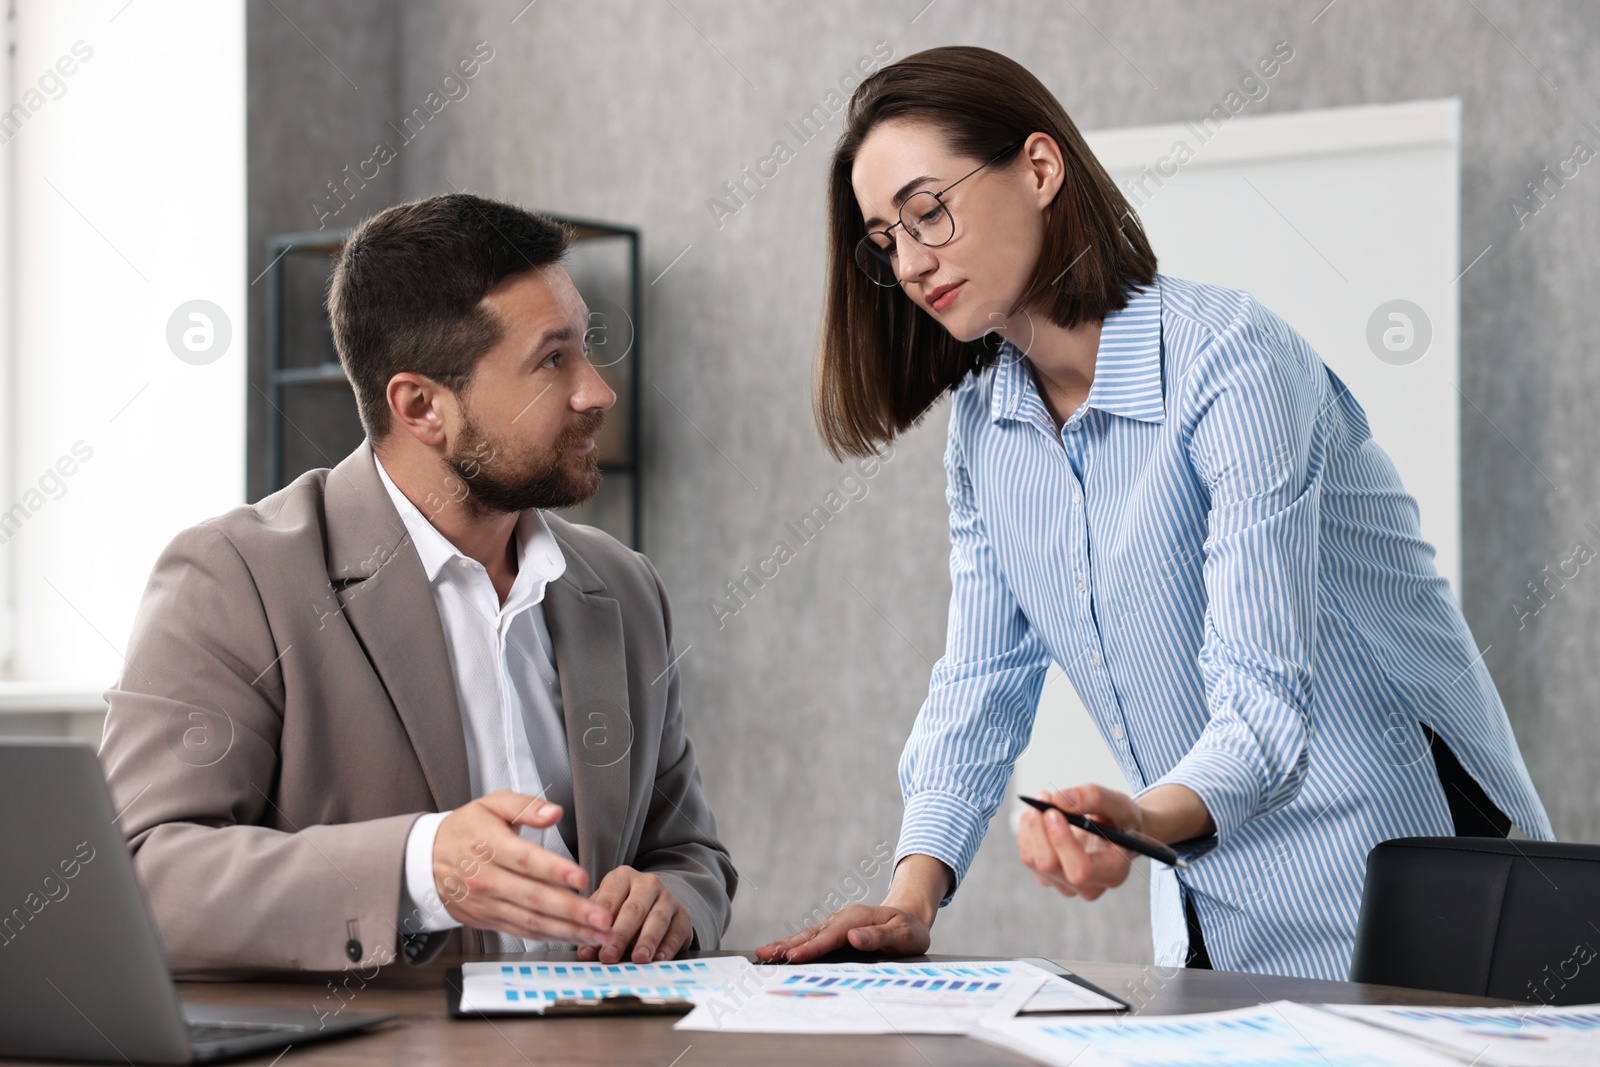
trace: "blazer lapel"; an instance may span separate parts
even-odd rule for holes
[[[604,591],[604,585],[566,539],[560,539],[567,564],[566,572],[546,588],[544,607],[558,671],[572,778],[579,863],[589,874],[593,885],[622,860],[623,838],[630,800],[630,765],[633,746],[633,721],[630,712],[621,610],[618,601],[594,594]]]
[[[472,798],[463,726],[455,694],[454,675],[437,609],[417,552],[375,469],[371,445],[365,442],[328,474],[325,493],[329,578],[343,614],[384,685],[406,729],[439,812],[455,809]]]

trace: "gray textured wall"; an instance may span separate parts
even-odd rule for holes
[[[358,158],[482,39],[496,51],[465,99],[451,103],[404,152],[380,198],[466,189],[551,211],[635,223],[646,235],[645,308],[646,546],[674,596],[688,714],[722,830],[743,875],[730,944],[756,945],[837,893],[851,894],[850,868],[896,835],[900,804],[894,764],[943,644],[948,578],[942,466],[943,408],[912,433],[828,527],[733,617],[718,620],[710,603],[847,472],[824,458],[811,426],[807,391],[821,295],[824,171],[837,121],[720,227],[706,204],[882,40],[897,58],[936,44],[977,43],[1013,55],[1051,86],[1083,129],[1179,121],[1205,112],[1279,38],[1297,51],[1251,114],[1457,95],[1464,99],[1463,262],[1489,249],[1461,280],[1465,605],[1560,835],[1600,840],[1600,733],[1591,722],[1593,624],[1600,618],[1600,580],[1573,562],[1570,581],[1549,578],[1582,541],[1600,552],[1593,402],[1600,395],[1593,302],[1600,167],[1586,166],[1521,225],[1509,202],[1581,142],[1600,149],[1599,8],[1586,3],[1336,1],[1192,3],[1160,1],[804,3],[510,0],[327,5],[280,0],[251,6],[251,254],[264,232],[315,225],[310,203],[327,177]],[[998,824],[936,933],[938,949],[1141,960],[1150,953],[1143,882],[1090,905],[1040,891],[1015,861],[1012,840]],[[1545,602],[1529,599],[1528,582],[1546,582]]]
[[[366,159],[396,113],[402,22],[393,16],[399,9],[367,1],[345,4],[252,2],[246,7],[247,65],[248,302],[247,489],[251,501],[263,496],[270,486],[266,457],[271,404],[267,392],[267,322],[269,290],[267,240],[271,235],[350,227],[360,215],[401,200],[399,167],[385,167],[362,189],[353,181],[345,194],[351,199],[337,214],[318,214],[341,205],[327,185],[348,179],[343,170]],[[301,391],[285,402],[284,455],[322,465],[336,463],[344,453],[329,454],[325,461],[311,458],[328,447],[311,443],[342,436],[328,423],[343,422],[337,398],[326,391]],[[285,266],[294,293],[303,297],[316,278],[312,262],[293,252]],[[316,363],[323,356],[292,345],[288,363]],[[295,329],[294,341],[315,340]],[[295,324],[303,329],[307,317],[298,316]]]

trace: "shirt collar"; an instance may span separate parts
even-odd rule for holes
[[[1093,383],[1083,406],[1140,421],[1161,422],[1165,419],[1161,359],[1161,298],[1159,277],[1152,285],[1130,292],[1127,307],[1109,313],[1102,322]],[[1009,341],[1004,341],[997,361],[991,408],[992,421],[1016,418],[1025,396],[1037,390],[1023,353]]]
[[[517,586],[531,581],[539,589],[564,574],[566,562],[560,546],[538,508],[530,508],[520,513],[515,530],[518,555]],[[415,545],[429,582],[434,582],[446,563],[469,558],[432,525],[393,482],[375,452],[373,458],[379,476]],[[506,604],[516,597],[515,591]]]

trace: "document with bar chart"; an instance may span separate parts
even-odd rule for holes
[[[1151,1064],[1182,1064],[1186,1067],[1371,1067],[1463,1067],[1465,1060],[1442,1056],[1401,1036],[1287,1001],[1257,1007],[1193,1015],[1080,1019],[1020,1018],[994,1021],[972,1031],[969,1036],[1013,1051],[1053,1067],[1144,1067]]]
[[[739,986],[741,977],[754,969],[745,958],[734,956],[644,964],[614,964],[563,962],[516,963],[476,962],[463,964],[460,1010],[490,1012],[522,1011],[539,1014],[557,1003],[592,1002],[618,997],[637,997],[647,1001],[679,1000],[697,1003],[725,988]]]
[[[1323,1009],[1341,1016],[1400,1033],[1473,1062],[1480,1067],[1590,1067],[1600,1063],[1600,1005],[1560,1007],[1539,1003],[1507,1008],[1444,1008],[1323,1005]]]
[[[747,988],[732,985],[720,994],[697,1003],[695,1010],[677,1023],[675,1029],[740,1032],[866,1034],[885,1033],[964,1034],[987,1018],[1009,1018],[1022,1008],[1050,975],[1030,965],[1013,962],[994,966],[943,963],[802,965],[756,969],[761,984]]]

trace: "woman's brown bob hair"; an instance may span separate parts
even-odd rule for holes
[[[816,369],[814,414],[825,444],[835,458],[869,455],[915,424],[938,399],[995,358],[998,347],[984,340],[960,342],[894,287],[877,287],[855,264],[854,251],[865,230],[850,178],[856,155],[867,134],[889,119],[916,119],[941,129],[952,151],[977,162],[993,158],[1036,131],[1050,135],[1061,150],[1066,171],[1062,187],[1047,211],[1042,252],[1017,307],[1043,315],[1064,328],[1098,320],[1127,305],[1127,290],[1153,284],[1157,261],[1136,215],[1053,94],[1023,66],[998,53],[978,47],[954,46],[925,50],[883,68],[862,82],[847,105],[844,130],[832,157],[828,193],[828,275],[821,346]]]

